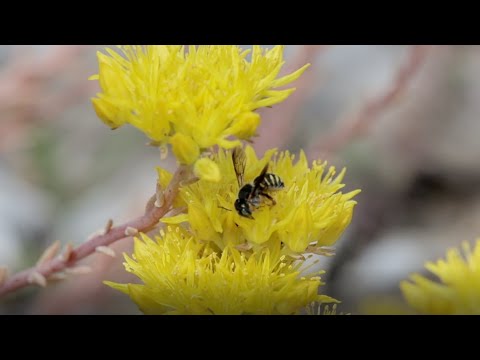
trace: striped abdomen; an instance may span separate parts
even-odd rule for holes
[[[280,189],[284,188],[284,184],[280,177],[272,173],[266,173],[264,176],[262,183],[262,187],[266,190],[269,191],[280,190]]]

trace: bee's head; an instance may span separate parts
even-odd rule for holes
[[[239,199],[237,199],[234,205],[237,212],[240,215],[247,218],[254,219],[252,215],[252,213],[246,201],[242,201]]]

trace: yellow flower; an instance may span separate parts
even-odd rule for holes
[[[109,127],[116,128],[128,123],[142,131],[157,144],[172,143],[174,152],[180,162],[189,163],[202,151],[215,145],[226,148],[231,148],[240,144],[232,136],[243,139],[253,136],[260,122],[260,116],[253,112],[258,108],[271,106],[286,99],[295,89],[273,90],[291,83],[298,78],[308,66],[308,64],[291,74],[277,78],[283,63],[283,46],[276,46],[268,50],[255,45],[252,50],[243,50],[237,46],[189,46],[169,45],[135,46],[119,46],[120,53],[107,48],[108,55],[98,52],[99,74],[90,78],[98,79],[102,91],[92,101],[97,114]],[[182,138],[174,138],[174,134],[181,134]]]
[[[187,231],[178,227],[168,227],[166,234],[163,230],[154,240],[143,234],[140,239],[136,238],[134,252],[131,258],[126,256],[125,268],[142,280],[143,284],[121,284],[110,282],[104,282],[113,288],[128,294],[144,313],[149,314],[290,314],[297,313],[304,307],[312,302],[337,302],[327,296],[318,295],[318,288],[322,284],[319,276],[307,275],[299,278],[301,262],[294,264],[286,262],[285,256],[281,256],[278,250],[264,250],[249,257],[232,247],[225,248],[222,253],[215,253],[207,243],[199,242]]]
[[[177,133],[171,137],[172,150],[175,156],[180,163],[185,164],[190,164],[194,163],[200,154],[200,150],[198,146],[191,137],[188,136],[181,133]]]
[[[440,282],[431,280],[418,274],[414,274],[410,276],[411,281],[402,281],[400,285],[404,296],[411,307],[420,313],[427,314],[480,314],[480,240],[479,238],[472,253],[469,243],[465,242],[461,245],[465,256],[463,257],[459,250],[454,248],[448,250],[446,256],[446,260],[439,260],[435,263],[431,262],[427,262],[425,266],[430,272],[437,276]]]
[[[285,184],[284,188],[270,194],[276,201],[275,206],[266,198],[258,208],[253,208],[253,219],[242,217],[235,211],[234,203],[238,196],[239,188],[232,161],[231,151],[220,151],[210,159],[218,165],[223,179],[216,183],[202,180],[181,189],[180,195],[188,209],[188,215],[183,214],[176,217],[162,219],[164,223],[175,224],[188,221],[192,230],[200,240],[213,242],[219,251],[228,246],[244,246],[246,242],[254,247],[254,251],[260,248],[276,246],[279,242],[284,245],[283,254],[308,252],[323,253],[321,247],[334,244],[351,221],[353,210],[356,202],[352,199],[360,190],[344,193],[340,191],[344,186],[342,182],[346,170],[341,171],[337,176],[334,168],[314,161],[310,168],[305,155],[302,151],[297,161],[288,151],[279,153],[275,150],[269,150],[262,159],[258,159],[252,147],[248,146],[244,149],[246,156],[245,183],[252,182],[268,162],[268,171],[279,176]]]
[[[194,170],[194,174],[198,177],[208,181],[215,182],[219,182],[221,179],[220,169],[218,167],[215,162],[208,158],[200,158],[195,164]]]

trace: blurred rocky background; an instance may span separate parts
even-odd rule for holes
[[[449,247],[480,236],[480,194],[477,190],[480,180],[480,145],[477,139],[480,128],[480,46],[316,46],[288,45],[286,49],[287,67],[311,62],[312,66],[297,83],[297,92],[285,102],[262,113],[264,121],[255,145],[258,151],[274,146],[295,151],[304,148],[310,159],[321,157],[340,167],[349,168],[345,179],[348,189],[362,188],[352,224],[336,246],[337,256],[321,259],[320,266],[326,269],[324,292],[343,301],[339,310],[354,313],[381,313],[402,303],[398,283],[414,271],[422,272],[424,261],[442,256]],[[56,240],[66,243],[79,244],[111,218],[118,224],[143,213],[145,204],[154,191],[156,176],[154,166],[161,163],[158,149],[144,145],[148,142],[141,133],[128,126],[112,131],[96,117],[89,99],[98,91],[96,82],[86,80],[97,71],[96,52],[104,46],[37,46],[0,46],[0,263],[14,272],[32,265],[47,246]],[[127,297],[103,285],[102,280],[126,281],[130,278],[123,271],[121,252],[131,250],[131,239],[125,239],[113,245],[118,256],[114,259],[98,253],[84,260],[95,269],[91,274],[75,276],[45,289],[27,288],[0,300],[0,314],[135,314],[140,313]],[[161,165],[174,169],[175,161],[168,157]]]

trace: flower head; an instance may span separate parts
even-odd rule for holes
[[[126,256],[125,269],[134,274],[142,280],[143,284],[121,284],[110,282],[106,284],[129,295],[145,314],[289,314],[296,313],[312,302],[336,302],[327,296],[318,295],[318,288],[322,283],[317,273],[300,277],[302,263],[290,263],[275,249],[265,249],[249,257],[233,247],[227,247],[220,253],[213,251],[209,244],[199,241],[187,231],[179,227],[168,227],[167,232],[163,232],[153,240],[142,233],[141,239],[136,238],[134,253],[131,258]]]
[[[273,90],[290,83],[299,77],[308,65],[288,75],[277,78],[283,63],[283,46],[276,46],[271,49],[263,49],[255,45],[252,50],[243,50],[237,46],[191,46],[187,47],[163,45],[139,46],[119,46],[120,53],[108,48],[106,54],[98,52],[99,74],[91,78],[99,80],[102,91],[92,101],[97,114],[109,127],[116,128],[128,123],[136,127],[158,144],[170,143],[178,160],[186,164],[193,163],[201,151],[216,145],[228,149],[240,144],[230,138],[248,139],[254,135],[260,122],[260,116],[253,111],[259,108],[274,105],[286,99],[295,89]]]
[[[188,214],[162,219],[164,223],[177,224],[188,221],[190,226],[196,237],[203,241],[213,242],[219,251],[228,246],[243,246],[247,244],[255,249],[282,244],[284,253],[319,252],[322,247],[334,244],[350,222],[356,202],[352,199],[360,190],[352,191],[344,194],[340,191],[344,186],[342,182],[345,173],[344,169],[337,176],[334,168],[314,161],[310,168],[305,155],[302,151],[296,162],[295,156],[287,152],[268,151],[262,159],[258,159],[252,147],[248,146],[245,148],[246,164],[244,175],[245,183],[252,183],[268,162],[268,172],[279,176],[285,184],[284,188],[271,194],[276,204],[265,199],[258,207],[253,209],[253,219],[242,217],[235,210],[234,204],[238,196],[239,186],[233,164],[231,151],[220,151],[211,157],[211,161],[216,163],[222,174],[222,181],[214,183],[203,179],[180,190],[180,195],[188,209]]]
[[[455,248],[448,250],[445,260],[438,260],[436,263],[432,262],[427,262],[425,266],[430,272],[437,276],[440,281],[434,281],[418,274],[414,274],[410,276],[411,281],[402,281],[400,285],[402,291],[409,305],[420,313],[429,314],[480,314],[480,238],[471,252],[469,243],[465,242],[462,245],[464,256]]]

